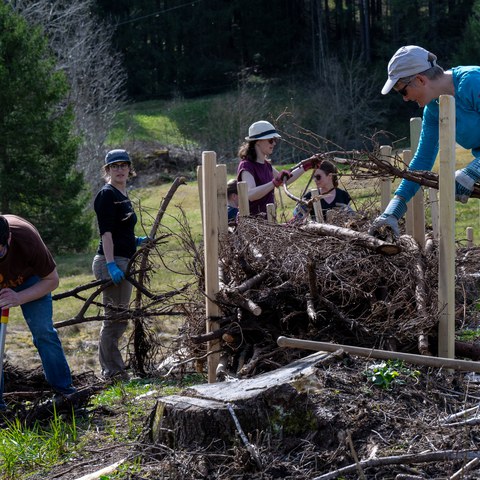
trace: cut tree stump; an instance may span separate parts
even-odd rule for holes
[[[291,436],[297,438],[317,430],[317,421],[311,413],[312,407],[303,386],[309,383],[309,378],[314,377],[315,366],[327,363],[329,358],[334,359],[334,355],[323,352],[318,352],[271,372],[265,373],[253,378],[193,386],[186,390],[183,395],[176,395],[160,398],[151,413],[146,441],[156,444],[164,444],[172,448],[200,447],[209,450],[225,449],[239,442],[239,433],[236,428],[234,419],[228,409],[228,404],[232,405],[241,427],[248,438],[255,439],[258,433],[279,435],[284,439]]]

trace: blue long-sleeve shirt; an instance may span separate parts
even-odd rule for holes
[[[464,148],[471,149],[473,157],[480,157],[480,66],[460,66],[451,68],[455,94],[456,128],[456,142]],[[409,166],[409,170],[432,170],[439,148],[439,103],[437,99],[430,102],[424,109],[420,138],[417,150]],[[407,203],[420,188],[419,184],[403,179],[396,191],[395,194],[404,198]]]

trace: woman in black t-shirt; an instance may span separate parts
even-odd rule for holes
[[[103,170],[103,177],[107,183],[103,187],[97,194],[94,203],[94,207],[97,217],[100,236],[99,246],[92,265],[93,273],[97,279],[108,279],[113,281],[113,285],[103,290],[103,300],[106,320],[103,321],[99,341],[99,360],[103,377],[107,379],[114,377],[128,380],[128,375],[125,369],[125,365],[118,344],[128,325],[128,320],[111,320],[107,318],[119,312],[119,308],[128,308],[132,290],[132,284],[124,280],[129,261],[137,249],[148,237],[136,237],[134,232],[137,221],[137,217],[127,193],[127,180],[135,175],[132,163],[128,154],[125,150],[117,149],[107,153]]]
[[[314,173],[313,177],[317,188],[318,194],[322,195],[321,202],[322,211],[324,219],[327,220],[327,211],[336,208],[346,208],[351,210],[349,203],[352,201],[350,195],[344,190],[338,188],[338,171],[335,165],[328,160],[323,160]],[[306,213],[305,207],[299,205],[294,212],[294,218],[299,219],[304,217]],[[312,198],[312,193],[308,191],[303,198],[306,202]],[[311,218],[315,220],[315,213],[312,206],[310,210]]]

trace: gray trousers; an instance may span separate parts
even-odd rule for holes
[[[129,304],[132,291],[132,284],[124,280],[117,286],[111,286],[103,291],[103,301],[106,319],[102,324],[99,341],[99,358],[102,374],[106,379],[125,372],[125,364],[119,348],[119,340],[125,332],[128,325],[128,320],[108,320],[108,317],[117,311],[110,306],[122,307],[127,308]],[[93,260],[92,267],[93,273],[96,279],[110,279],[106,263],[106,258],[102,255],[96,255]],[[120,269],[125,272],[128,265],[129,259],[124,257],[114,257],[115,262]]]

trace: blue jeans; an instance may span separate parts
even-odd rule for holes
[[[51,293],[43,297],[25,304],[21,305],[22,313],[31,332],[33,342],[40,356],[46,380],[56,392],[64,394],[74,393],[76,390],[72,385],[72,379],[70,369],[65,356],[57,331],[53,326],[53,310]],[[30,287],[41,280],[38,276],[32,276],[25,281],[21,286],[12,289],[18,292]],[[4,380],[3,374],[0,383],[0,409],[5,408],[5,404],[3,400]]]

